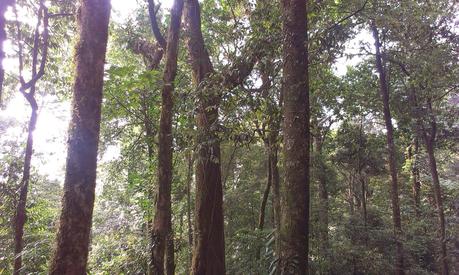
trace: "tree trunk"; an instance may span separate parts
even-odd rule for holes
[[[190,254],[189,261],[190,261],[189,266],[191,266],[192,256],[191,250],[193,247],[193,229],[191,213],[191,191],[192,179],[193,173],[194,159],[191,152],[190,151],[187,155],[188,168],[187,173],[187,180],[186,178],[187,184],[187,212],[188,234],[188,240],[190,251],[189,256]]]
[[[417,156],[419,148],[418,138],[415,138],[413,144],[411,144],[408,150],[408,158],[410,159],[411,163],[411,170],[412,192],[415,211],[416,218],[420,218],[420,181],[419,170],[417,166]]]
[[[441,189],[434,150],[435,146],[435,137],[433,134],[430,140],[426,137],[425,143],[428,156],[429,165],[432,177],[435,200],[439,222],[439,233],[440,259],[439,259],[441,270],[441,275],[448,275],[449,273],[448,261],[447,250],[446,241],[447,243],[446,234],[446,229],[444,213],[443,201]]]
[[[394,230],[396,245],[396,253],[395,274],[404,274],[404,265],[403,246],[401,241],[402,233],[399,199],[398,183],[397,176],[396,151],[394,141],[392,119],[389,104],[389,92],[386,75],[382,62],[382,55],[380,51],[381,44],[380,43],[378,31],[375,25],[372,23],[372,31],[375,42],[376,58],[376,66],[379,76],[380,92],[383,104],[383,111],[387,134],[386,133],[387,145],[387,150],[389,158],[389,166],[391,178],[391,200],[393,216]]]
[[[218,119],[218,107],[220,99],[217,89],[202,84],[209,76],[214,71],[207,51],[205,47],[201,29],[200,7],[197,0],[185,0],[185,20],[187,27],[188,40],[187,44],[192,66],[194,84],[198,87],[198,102],[196,120],[198,149],[196,162],[196,191],[195,214],[196,227],[191,274],[225,274],[225,261],[223,203],[223,194],[221,176],[221,169],[220,144],[217,131]]]
[[[282,274],[308,274],[308,266],[309,200],[309,100],[308,77],[308,59],[306,46],[307,40],[307,17],[306,8],[307,0],[282,0],[283,22],[283,81],[282,90],[284,102],[283,112],[284,156],[285,183],[281,186],[280,199],[281,212],[280,219],[280,269]]]
[[[271,159],[269,154],[268,157],[267,166],[268,170],[267,175],[267,180],[261,203],[260,208],[258,223],[258,228],[261,232],[264,228],[266,207],[271,187],[272,183],[272,176]]]
[[[14,273],[15,275],[19,275],[22,267],[22,257],[23,243],[24,227],[26,220],[26,205],[27,201],[28,189],[30,178],[31,161],[33,152],[33,131],[35,130],[37,121],[37,111],[38,107],[36,101],[34,97],[29,97],[28,100],[30,104],[31,108],[31,114],[28,127],[28,136],[26,145],[24,161],[23,174],[19,191],[19,199],[16,210],[15,217],[15,250]],[[34,87],[31,88],[34,90]]]
[[[280,254],[280,212],[281,214],[280,205],[280,180],[278,162],[278,143],[277,145],[278,130],[278,126],[275,131],[271,130],[272,137],[270,138],[268,152],[270,155],[269,160],[270,158],[270,165],[272,173],[272,204],[273,210],[274,226],[276,230],[275,246],[274,250],[277,256],[281,255]]]
[[[110,10],[110,0],[81,0],[78,14],[79,38],[76,47],[75,60],[76,64],[72,113],[69,132],[67,161],[62,208],[57,236],[57,247],[50,266],[50,274],[56,275],[65,274],[86,274],[89,243],[95,192],[98,144],[99,140],[104,67]]]
[[[164,82],[162,90],[162,102],[159,133],[158,178],[158,190],[155,216],[152,229],[151,258],[151,263],[150,270],[151,274],[157,274],[161,275],[166,274],[170,275],[174,274],[175,267],[174,260],[174,250],[171,211],[172,164],[173,144],[172,130],[173,108],[173,98],[174,82],[177,70],[177,61],[180,27],[183,4],[183,0],[175,0],[174,5],[171,11],[171,20],[167,39],[165,69],[163,78]]]
[[[455,243],[454,245],[455,247],[455,252],[454,250],[455,258],[455,267],[456,269],[454,274],[458,274],[459,272],[459,197],[457,197],[454,203],[455,207],[455,228],[456,226],[455,234],[456,234],[454,239]]]
[[[324,161],[324,157],[322,151],[323,139],[326,137],[321,137],[321,133],[318,133],[318,137],[316,137],[315,142],[315,149],[317,153],[318,161],[317,160],[318,166],[319,194],[319,205],[320,203],[319,212],[319,227],[320,249],[320,253],[324,258],[328,260],[328,207],[329,207],[327,186],[326,167]]]

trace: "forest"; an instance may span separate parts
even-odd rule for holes
[[[0,274],[104,275],[109,274],[191,275],[384,274],[459,274],[459,3],[455,0],[25,0],[0,0]]]

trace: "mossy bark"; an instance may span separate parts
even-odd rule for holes
[[[108,33],[108,27],[110,11],[110,0],[81,0],[78,15],[79,36],[75,54],[75,76],[73,90],[72,115],[69,130],[67,161],[62,208],[57,236],[56,249],[50,267],[50,274],[60,275],[65,274],[86,274],[86,270],[95,193],[97,160],[100,126],[104,67]]]
[[[282,87],[283,99],[283,123],[284,145],[283,144],[285,180],[280,187],[280,268],[282,274],[308,274],[308,266],[309,200],[309,101],[307,41],[307,15],[306,10],[307,0],[282,0],[283,20],[283,83]]]
[[[185,0],[185,21],[187,32],[187,44],[190,57],[194,83],[198,89],[198,102],[196,118],[197,130],[197,141],[198,145],[196,163],[195,234],[191,274],[225,274],[224,220],[223,215],[223,195],[221,173],[220,143],[217,131],[218,127],[218,110],[220,100],[219,93],[215,88],[206,86],[205,82],[214,71],[202,36],[201,27],[200,9],[198,0]]]
[[[173,145],[172,120],[173,120],[173,100],[174,82],[177,71],[177,60],[181,18],[183,6],[183,0],[175,0],[174,4],[171,10],[171,20],[168,33],[165,55],[166,59],[165,64],[165,69],[163,77],[164,83],[162,90],[162,101],[159,134],[158,177],[158,191],[156,205],[155,217],[153,222],[152,235],[150,271],[151,274],[166,274],[170,275],[174,274],[175,267],[174,260],[174,249],[172,225],[171,194],[173,163],[172,165]]]

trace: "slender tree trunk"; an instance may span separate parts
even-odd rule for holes
[[[35,130],[37,121],[37,111],[38,107],[36,101],[34,97],[30,97],[28,98],[31,108],[31,114],[28,126],[28,135],[25,152],[23,172],[21,183],[19,191],[19,199],[18,204],[16,209],[15,220],[15,250],[14,273],[15,275],[19,275],[22,267],[22,258],[24,227],[26,220],[26,205],[27,201],[28,189],[30,179],[31,161],[33,153],[33,131]]]
[[[387,150],[389,158],[389,166],[391,178],[391,200],[393,216],[394,229],[396,245],[396,253],[395,274],[404,274],[404,265],[403,246],[401,241],[402,235],[401,218],[400,213],[399,198],[398,181],[397,176],[396,151],[394,141],[392,119],[389,104],[389,93],[386,75],[382,62],[382,55],[380,51],[381,44],[380,43],[378,31],[375,25],[373,23],[372,28],[373,36],[375,40],[376,60],[376,66],[379,76],[380,92],[383,104],[383,108],[384,118],[386,126]]]
[[[349,210],[351,215],[354,215],[354,177],[352,170],[350,173],[349,171],[348,189],[348,194]]]
[[[456,234],[454,239],[455,245],[454,243],[455,251],[454,250],[455,257],[455,269],[456,269],[454,274],[458,274],[459,272],[459,197],[457,197],[454,203],[455,207],[455,228],[456,226],[455,234]]]
[[[86,274],[86,270],[95,193],[97,157],[100,127],[103,80],[105,57],[108,34],[108,27],[110,12],[110,0],[81,0],[78,16],[79,38],[76,46],[74,92],[73,98],[72,115],[69,132],[68,149],[63,201],[56,243],[57,247],[50,266],[50,274],[57,275],[65,274],[70,275],[74,274],[78,275]]]
[[[441,275],[448,275],[449,273],[448,260],[447,249],[446,242],[447,244],[446,233],[446,229],[444,211],[442,194],[439,179],[437,167],[436,160],[434,152],[435,144],[434,139],[428,140],[426,139],[425,143],[428,156],[429,165],[432,177],[435,200],[439,222],[439,234],[440,258],[439,260],[441,268]]]
[[[265,217],[266,207],[272,183],[272,176],[271,159],[269,154],[268,153],[267,168],[268,168],[267,175],[267,180],[261,203],[260,208],[258,223],[258,228],[260,231],[264,229]]]
[[[417,166],[417,157],[419,145],[418,140],[416,137],[413,142],[410,146],[408,150],[408,158],[410,159],[411,163],[411,170],[412,192],[415,211],[415,214],[417,218],[419,218],[421,213],[420,212],[420,183],[419,170]]]
[[[201,29],[200,7],[197,0],[185,0],[185,20],[187,27],[188,40],[187,44],[192,66],[194,84],[199,88],[197,112],[196,116],[198,149],[196,163],[196,191],[195,214],[196,227],[191,274],[225,274],[225,253],[223,207],[223,195],[220,164],[221,160],[220,151],[220,144],[217,133],[218,118],[219,92],[216,88],[201,85],[209,76],[214,71],[207,51],[205,47]]]
[[[275,237],[275,247],[274,251],[278,257],[280,254],[280,212],[281,214],[280,205],[280,180],[278,162],[278,146],[277,142],[278,132],[279,127],[276,128],[276,130],[271,130],[272,137],[270,138],[268,152],[270,155],[270,165],[272,173],[272,202],[274,222],[274,226],[276,230]]]
[[[191,191],[192,179],[193,173],[194,159],[191,152],[190,151],[187,155],[188,170],[187,171],[187,180],[186,178],[187,184],[187,212],[188,234],[188,241],[190,250],[189,257],[190,265],[191,267],[192,255],[191,250],[193,247],[193,229],[191,213]]]
[[[175,267],[174,260],[174,250],[172,224],[171,196],[172,176],[172,166],[173,142],[172,131],[173,109],[173,98],[174,82],[177,70],[177,61],[180,27],[183,4],[183,0],[175,0],[171,13],[171,20],[167,40],[165,68],[163,79],[164,83],[162,90],[162,102],[159,133],[158,180],[159,184],[155,216],[153,224],[152,233],[151,261],[150,272],[153,274],[166,274],[170,275],[174,274]]]
[[[319,132],[319,136],[315,138],[315,146],[316,154],[318,158],[318,167],[319,195],[319,205],[320,203],[319,212],[319,223],[320,253],[324,258],[324,259],[328,260],[328,207],[329,207],[327,186],[326,167],[324,162],[324,158],[322,150],[323,140],[324,137],[320,137],[321,134]]]
[[[307,26],[306,0],[282,0],[283,22],[283,84],[282,89],[284,100],[283,114],[284,152],[285,162],[284,166],[285,174],[285,182],[281,187],[280,242],[281,250],[280,257],[280,269],[282,274],[308,274],[308,266],[309,200],[309,102],[308,75],[308,59],[306,46]]]
[[[22,77],[22,60],[23,56],[22,47],[19,52],[20,58],[20,74],[21,84],[20,91],[28,102],[31,108],[31,114],[28,127],[28,133],[24,161],[23,174],[19,191],[19,199],[16,211],[15,220],[15,249],[14,274],[19,275],[22,268],[22,258],[24,227],[26,220],[26,209],[28,190],[30,179],[31,161],[33,153],[33,132],[36,127],[38,106],[35,98],[36,86],[37,81],[43,76],[47,58],[48,42],[49,31],[48,30],[48,10],[41,0],[37,15],[38,22],[35,29],[32,50],[31,79],[27,84]],[[41,62],[38,61],[39,50],[40,46],[40,35],[39,28],[43,28],[42,36],[43,44],[41,54]],[[18,27],[18,37],[20,37],[20,30]]]

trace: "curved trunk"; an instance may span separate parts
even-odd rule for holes
[[[264,229],[266,207],[272,183],[272,174],[271,161],[271,157],[272,156],[268,155],[267,165],[268,167],[267,180],[261,203],[260,208],[258,223],[258,228],[260,231]]]
[[[166,274],[170,275],[174,274],[175,267],[174,260],[174,246],[173,241],[171,200],[172,170],[173,139],[172,132],[173,106],[173,98],[174,82],[177,70],[177,61],[180,27],[183,4],[183,0],[175,0],[174,5],[171,11],[171,21],[168,34],[167,42],[165,68],[163,79],[164,83],[162,90],[162,101],[159,134],[158,177],[158,190],[155,215],[152,231],[151,263],[150,270],[151,274]]]
[[[76,67],[73,91],[72,117],[70,123],[66,171],[64,186],[64,194],[57,238],[57,247],[50,266],[50,274],[56,275],[61,274],[75,275],[86,274],[86,270],[95,193],[97,160],[100,125],[104,67],[110,10],[110,0],[81,0],[78,17],[79,31],[79,38],[77,43],[75,57]]]
[[[285,183],[280,186],[280,269],[282,274],[308,274],[309,196],[309,100],[308,77],[308,59],[306,46],[307,23],[306,0],[282,0],[283,20],[283,83],[282,87],[283,99],[283,122],[284,144],[283,150],[284,156]]]
[[[392,215],[394,226],[394,230],[396,245],[396,253],[395,274],[404,274],[404,265],[403,246],[401,240],[402,231],[401,222],[399,200],[398,181],[397,177],[396,154],[393,132],[392,118],[391,116],[389,102],[389,90],[387,84],[387,80],[384,68],[382,62],[382,55],[380,51],[381,44],[380,43],[378,31],[375,25],[373,23],[372,28],[373,35],[375,42],[376,58],[376,66],[379,76],[380,92],[383,104],[383,111],[387,134],[386,133],[387,145],[387,149],[389,160],[389,167],[391,178],[391,193]]]

